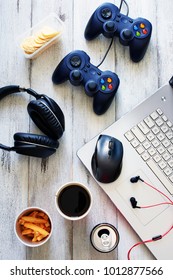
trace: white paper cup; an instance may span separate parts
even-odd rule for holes
[[[55,204],[58,211],[62,216],[63,217],[69,220],[73,220],[73,221],[82,219],[83,218],[88,214],[91,208],[92,204],[92,196],[90,190],[84,185],[78,182],[68,182],[60,187],[55,196]]]
[[[50,238],[52,234],[53,228],[53,226],[52,221],[50,216],[46,211],[41,208],[37,207],[29,207],[25,209],[17,216],[17,217],[14,224],[14,230],[17,237],[19,241],[25,245],[25,246],[32,247],[37,247],[42,245],[46,243]],[[50,228],[51,228],[49,235],[40,241],[34,242],[32,242],[32,238],[27,236],[28,235],[22,235],[22,228],[20,224],[19,225],[19,221],[22,217],[23,216],[27,216],[34,211],[42,212],[44,213],[48,216],[50,224]]]

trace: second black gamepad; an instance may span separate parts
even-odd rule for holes
[[[125,46],[130,46],[130,55],[131,59],[135,62],[139,62],[144,56],[148,46],[150,39],[152,31],[152,26],[150,22],[146,19],[142,18],[133,19],[121,13],[118,7],[111,3],[105,3],[97,8],[90,18],[85,30],[85,37],[87,40],[91,40],[95,38],[102,33],[105,37],[110,38],[115,37],[113,36],[118,36],[121,44]]]
[[[117,91],[120,82],[118,76],[114,73],[110,71],[102,71],[97,67],[90,63],[90,58],[84,51],[76,50],[66,55],[56,68],[53,74],[52,79],[53,83],[57,84],[61,84],[67,80],[69,80],[71,84],[77,86],[82,84],[84,86],[86,94],[91,97],[94,97],[93,104],[93,108],[94,112],[98,115],[104,114],[110,106],[113,99]]]

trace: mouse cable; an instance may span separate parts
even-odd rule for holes
[[[126,5],[127,11],[126,16],[130,15],[129,14],[129,6],[127,2],[125,1],[127,0],[121,0],[120,6],[119,7],[119,11],[121,11],[123,3]]]
[[[131,259],[130,256],[132,249],[138,246],[139,245],[145,244],[157,241],[161,239],[167,235],[173,228],[173,226],[171,226],[164,234],[153,237],[150,239],[143,241],[137,243],[132,246],[129,250],[127,255],[127,259],[129,260]]]
[[[102,65],[102,64],[106,58],[110,50],[113,43],[114,37],[112,37],[111,41],[105,54],[103,58],[100,63],[96,66],[97,68]]]

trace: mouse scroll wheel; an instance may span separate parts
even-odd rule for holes
[[[113,141],[109,141],[109,149],[111,149],[112,150],[114,146],[114,142]]]

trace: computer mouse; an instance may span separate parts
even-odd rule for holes
[[[91,164],[93,174],[97,181],[104,183],[110,183],[116,180],[120,174],[122,166],[123,152],[123,146],[121,142],[117,139],[111,136],[105,135],[100,135],[97,141],[94,153],[92,157]]]

